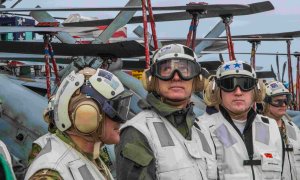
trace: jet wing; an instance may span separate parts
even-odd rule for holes
[[[0,12],[18,12],[39,11],[53,11],[51,12],[57,11],[55,12],[61,11],[65,12],[66,11],[142,11],[142,7],[140,6],[135,6],[133,3],[133,6],[117,7],[72,7],[52,8],[0,8]],[[182,10],[186,10],[186,11],[190,10],[194,11],[195,10],[219,10],[217,11],[226,10],[236,10],[248,8],[248,6],[247,5],[237,4],[214,4],[210,5],[206,4],[186,4],[188,5],[174,6],[159,6],[157,7],[153,6],[152,9],[154,11],[167,11]]]
[[[79,32],[82,33],[96,31],[100,29],[96,27],[33,27],[27,26],[29,27],[19,26],[0,26],[0,34],[8,33],[23,32],[38,32],[36,33],[43,32],[62,32],[62,31],[70,33],[75,33]]]
[[[270,38],[287,38],[300,37],[300,31],[294,31],[290,32],[286,32],[278,33],[274,33],[258,34],[253,34],[245,35],[241,35],[231,36],[234,38],[242,38],[253,37]]]
[[[120,42],[105,44],[74,44],[56,43],[52,43],[55,55],[70,56],[92,56],[111,57],[122,58],[120,57],[126,58],[133,57],[144,56],[144,46],[139,43],[135,41],[124,41]],[[14,41],[0,41],[0,52],[18,53],[31,54],[43,54],[44,50],[44,44],[40,42],[36,42]]]
[[[218,67],[222,64],[222,62],[217,60],[218,61],[201,61],[198,63],[202,66],[200,67],[206,68],[209,72],[212,71],[216,71]]]
[[[256,71],[257,78],[260,79],[268,78],[272,78],[276,79],[276,74],[272,71]]]
[[[27,62],[34,62],[32,63],[39,62],[43,62],[44,64],[45,60],[44,55],[30,54],[25,54],[7,53],[0,53],[0,61],[3,60],[15,60]],[[73,61],[71,56],[55,56],[56,62],[58,64],[68,64],[72,62]]]
[[[275,9],[274,8],[270,1],[263,1],[265,2],[260,2],[256,3],[248,4],[249,8],[237,9],[228,10],[230,9],[209,10],[208,9],[207,14],[203,15],[202,15],[198,18],[206,18],[219,17],[223,15],[229,15],[236,16],[253,14],[268,11]],[[193,16],[189,13],[185,11],[180,11],[178,12],[164,13],[158,14],[154,14],[155,23],[156,22],[170,21],[187,20],[191,20]],[[114,20],[112,19],[104,19],[100,20],[96,20],[81,22],[66,23],[62,24],[65,26],[82,27],[92,27],[102,25],[108,25]],[[141,16],[134,16],[128,23],[128,24],[141,23],[143,22],[143,17]],[[149,21],[149,17],[148,15],[148,19]]]

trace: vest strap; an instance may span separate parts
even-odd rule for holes
[[[244,160],[243,163],[244,166],[260,165],[261,165],[261,160]]]

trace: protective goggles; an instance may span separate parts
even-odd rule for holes
[[[286,94],[284,95],[286,96],[281,99],[275,99],[273,98],[277,96],[275,96],[267,98],[266,98],[267,100],[265,101],[275,107],[282,107],[284,103],[286,106],[291,104],[292,98],[291,99],[291,94]]]
[[[201,68],[199,64],[195,61],[193,61],[185,59],[168,59],[166,60],[162,60],[157,62],[152,65],[150,70],[152,75],[160,79],[165,81],[170,80],[174,78],[175,72],[177,72],[179,76],[182,80],[190,80],[201,73]]]
[[[112,119],[113,121],[121,123],[125,123],[128,118],[128,117],[130,102],[132,94],[126,91],[123,92],[114,98],[110,100],[108,100],[93,88],[91,86],[83,85],[81,88],[81,93],[85,94],[93,99],[98,102],[101,107],[102,111]]]
[[[255,88],[257,83],[257,80],[253,78],[249,77],[227,77],[217,80],[217,82],[218,86],[223,90],[227,92],[233,92],[238,86],[243,91],[249,91]]]

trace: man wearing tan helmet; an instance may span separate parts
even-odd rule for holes
[[[131,94],[126,91],[118,78],[108,71],[100,69],[85,68],[78,73],[71,72],[63,81],[59,87],[54,98],[51,102],[53,106],[53,119],[57,129],[55,133],[47,135],[47,143],[32,163],[27,171],[25,179],[105,179],[113,179],[107,167],[99,157],[99,148],[105,144],[115,144],[119,142],[119,130],[120,124],[125,122],[127,118]]]
[[[282,165],[282,147],[280,133],[274,120],[257,114],[252,108],[255,102],[259,102],[263,101],[264,95],[264,91],[263,84],[258,84],[256,74],[253,68],[248,64],[242,61],[229,61],[221,65],[217,70],[214,82],[207,89],[205,102],[210,105],[219,107],[219,112],[211,115],[204,118],[200,116],[199,119],[204,125],[208,127],[216,148],[216,155],[218,163],[218,172],[220,179],[231,180],[250,180],[281,179]]]
[[[203,128],[195,125],[196,118],[193,109],[193,105],[190,99],[193,92],[202,90],[204,81],[200,74],[200,66],[196,61],[196,55],[191,49],[185,46],[177,44],[171,44],[163,47],[155,52],[152,59],[153,63],[150,69],[144,71],[143,78],[144,87],[149,92],[145,100],[138,102],[143,111],[141,112],[122,126],[121,133],[121,141],[116,147],[117,180],[148,179],[182,179],[187,180],[216,179],[217,177],[215,156],[212,142],[207,131]]]
[[[284,149],[283,160],[283,170],[282,179],[287,180],[293,180],[300,179],[300,133],[299,129],[296,124],[293,123],[291,118],[286,113],[288,105],[290,105],[292,100],[291,95],[288,90],[281,82],[275,81],[271,81],[266,84],[266,95],[264,100],[263,109],[263,113],[267,116],[276,120],[278,126],[281,134]]]

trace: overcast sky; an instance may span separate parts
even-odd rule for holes
[[[276,9],[269,12],[245,16],[234,17],[231,27],[231,31],[232,35],[267,33],[276,33],[300,30],[299,26],[300,22],[300,13],[299,9],[300,5],[300,0],[270,0]],[[16,7],[34,7],[37,5],[44,7],[100,7],[123,6],[128,2],[125,0],[24,0]],[[190,21],[180,21],[176,22],[170,22],[158,23],[156,24],[158,37],[186,37],[189,27]],[[258,52],[280,52],[284,53],[287,52],[286,43],[284,42],[263,42],[258,48]],[[219,20],[219,18],[211,18],[209,19],[201,19],[199,23],[197,34],[198,37],[204,37]],[[276,70],[275,61],[275,56],[257,56],[256,65],[265,67],[263,70],[270,70],[270,64],[273,64],[274,70]],[[152,0],[152,6],[184,5],[190,2],[186,0]],[[223,4],[227,3],[244,4],[259,2],[258,0],[251,1],[249,0],[210,0],[206,3],[213,4]],[[104,18],[113,18],[117,13],[109,12],[81,12],[82,15],[98,17],[99,19]],[[235,48],[235,52],[250,52],[251,45],[247,42],[235,42],[234,46]],[[300,43],[299,39],[295,39],[292,43],[292,48],[291,52],[300,51]],[[236,55],[237,59],[249,61],[250,55]],[[138,25],[128,26],[128,36],[135,37],[131,31]],[[63,16],[65,17],[72,13],[52,13],[50,14],[57,16]],[[202,58],[206,60],[208,59],[217,58],[219,56],[207,56]],[[281,64],[286,60],[286,56],[280,56]],[[296,67],[296,58],[292,57],[293,67]],[[9,1],[5,4],[9,7],[14,1],[7,0]],[[224,55],[224,59],[228,59],[228,55]],[[296,70],[294,68],[293,73],[295,74]]]

